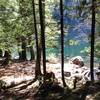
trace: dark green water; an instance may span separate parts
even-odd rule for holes
[[[87,56],[87,54],[83,53],[80,52],[83,50],[84,50],[84,48],[89,46],[88,42],[87,44],[85,43],[83,43],[81,44],[69,46],[65,46],[64,49],[64,56],[65,60],[69,59],[75,56],[82,56],[85,62],[85,63],[89,63],[90,62],[90,58],[91,57]],[[49,55],[53,55],[58,58],[60,58],[61,53],[60,46],[57,48],[46,48],[46,56],[48,59]],[[12,55],[14,59],[16,56],[18,59],[18,54],[16,50],[14,50]],[[29,51],[27,51],[27,59],[29,60],[31,56]],[[99,61],[100,60],[95,57],[95,62],[98,63]]]
[[[64,56],[67,57],[71,57],[81,55],[79,56],[83,56],[85,55],[80,52],[83,50],[84,50],[84,48],[89,46],[89,44],[83,44],[85,43],[82,44],[69,46],[65,46],[64,49]],[[59,48],[48,48],[46,49],[46,53],[47,57],[50,53],[54,53],[56,55],[60,55],[61,50],[60,49],[60,45]]]
[[[64,49],[64,54],[65,58],[68,57],[79,56],[83,56],[85,55],[80,52],[84,49],[84,48],[90,46],[87,44],[83,44],[81,45],[80,43],[79,45],[65,46]],[[46,54],[47,58],[50,54],[54,54],[56,56],[60,56],[61,55],[61,51],[60,46],[57,48],[46,48]],[[17,50],[14,49],[12,52],[13,52],[12,56],[14,57],[18,56],[18,54]],[[30,53],[31,52],[27,51],[27,58],[30,58]]]

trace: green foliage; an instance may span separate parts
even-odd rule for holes
[[[95,48],[95,53],[96,57],[100,58],[100,41],[98,41],[97,43],[96,41]]]
[[[79,43],[79,41],[77,40],[72,39],[65,41],[65,44],[68,45],[78,45]]]
[[[32,5],[32,1],[30,0],[0,0],[0,49],[9,51],[13,51],[11,50],[16,47],[20,52],[21,50],[21,40],[23,37],[27,44],[27,47],[29,47],[32,45],[34,45],[34,25]],[[57,0],[46,0],[45,3],[45,19],[46,31],[45,29],[46,35],[46,47],[49,48],[57,48],[60,44],[60,24],[56,21],[53,18],[53,11],[54,7],[58,7],[59,5],[59,1]],[[88,16],[85,18],[90,18],[90,13],[87,13],[87,11],[91,10],[85,8],[91,5],[89,4],[84,3],[86,2],[81,2],[84,0],[80,1],[81,5],[78,7],[72,6],[74,7],[68,7],[64,6],[64,9],[70,10],[75,9],[77,9],[79,13],[80,14],[76,16],[70,15],[68,16],[75,17],[80,17],[80,16],[82,12],[86,12],[86,16]],[[98,6],[97,5],[96,12],[97,10],[96,17],[96,37],[100,36],[100,28],[99,30],[100,24],[100,18],[99,9],[100,7]],[[38,33],[40,35],[40,26],[39,9],[38,0],[35,0],[36,14],[36,19],[37,23]],[[72,40],[65,40],[65,45],[78,45],[79,42],[80,41],[71,39]],[[96,56],[100,57],[99,56],[99,43],[96,43],[96,47],[95,45],[96,51]],[[89,52],[88,48],[85,48],[84,52],[89,53]],[[64,26],[64,30],[71,26],[67,26]],[[99,0],[95,0],[98,2],[99,2]],[[67,31],[66,34],[68,34]],[[40,38],[40,36],[38,37]],[[76,3],[76,0],[75,1]]]
[[[86,47],[80,52],[87,56],[88,55],[90,54],[90,47]]]
[[[13,45],[11,45],[15,43],[15,42],[13,34],[14,28],[14,20],[15,20],[17,16],[16,11],[17,11],[17,7],[14,5],[16,4],[15,1],[11,3],[11,2],[12,1],[8,0],[8,2],[5,0],[1,0],[0,3],[0,9],[1,7],[0,12],[1,16],[0,17],[0,47],[1,49],[9,51]]]
[[[34,29],[33,25],[34,23],[33,16],[32,5],[32,1],[26,0],[11,0],[5,1],[7,0],[1,0],[0,3],[0,7],[1,9],[0,14],[1,12],[0,21],[0,49],[7,50],[9,49],[11,52],[13,48],[17,47],[18,50],[21,51],[21,44],[22,40],[21,40],[23,37],[27,44],[27,47],[31,47],[29,46],[34,45]],[[46,47],[53,48],[57,47],[59,44],[60,30],[59,30],[60,28],[58,24],[53,18],[52,12],[55,6],[56,6],[60,3],[59,2],[58,0],[46,0],[45,3],[45,19],[46,31],[45,29],[46,35]],[[36,13],[36,18],[38,30],[39,35],[40,33],[40,29],[39,12],[39,8],[38,1],[35,1]],[[70,40],[69,44],[71,45],[75,45],[79,42],[73,41],[75,40]]]
[[[25,41],[28,41],[28,37],[29,38],[31,38],[32,43],[31,41],[30,44],[31,45],[33,45],[33,43],[31,36],[32,38],[33,36],[32,37],[33,33],[33,17],[32,13],[31,0],[29,3],[28,0],[22,1],[24,0],[11,0],[5,1],[7,0],[1,0],[0,3],[0,9],[1,7],[0,12],[1,16],[0,17],[0,49],[6,50],[9,51],[9,50],[12,51],[12,50],[15,46],[19,45],[18,49],[19,47],[20,49],[21,39],[23,36],[25,39]]]

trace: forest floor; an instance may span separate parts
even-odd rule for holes
[[[35,62],[27,61],[21,62],[17,61],[15,62],[10,64],[10,65],[3,67],[0,68],[0,100],[100,100],[100,82],[97,82],[91,85],[91,82],[85,84],[80,88],[74,89],[64,88],[60,85],[55,83],[41,84],[40,85],[38,80],[34,80],[35,64]],[[62,77],[58,74],[62,74],[60,72],[60,68],[58,68],[58,66],[60,67],[60,63],[55,64],[47,62],[47,69],[49,73],[51,71],[55,73],[55,76],[60,77]],[[83,96],[84,93],[86,97],[87,96],[88,99],[81,99],[85,97]],[[92,99],[95,97],[97,99]],[[60,80],[59,80],[60,82],[62,81]]]
[[[14,61],[13,63],[9,64],[10,65],[3,67],[5,66],[0,66],[0,100],[26,100],[28,97],[28,100],[34,100],[33,98],[35,93],[36,93],[38,89],[36,88],[39,88],[39,82],[38,80],[34,80],[35,76],[34,74],[35,72],[35,62],[33,61],[34,62],[30,61],[23,61],[25,62]],[[52,72],[50,71],[56,72],[56,70],[55,69],[56,67],[57,69],[60,64],[57,64],[47,63],[47,68],[48,72]],[[55,68],[54,67],[55,65]]]

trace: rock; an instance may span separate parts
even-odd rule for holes
[[[70,63],[72,63],[81,67],[85,66],[84,65],[84,61],[82,57],[80,56],[77,56],[73,57],[71,60],[70,58]]]

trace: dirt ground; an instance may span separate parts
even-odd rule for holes
[[[35,70],[35,62],[33,61],[26,61],[22,62],[16,61],[14,63],[8,64],[10,65],[3,67],[4,66],[0,66],[0,100],[35,100],[33,99],[35,92],[36,94],[37,89],[36,89],[39,85],[39,81],[34,80],[35,74],[34,76]],[[51,71],[57,72],[54,70],[56,69],[52,67],[55,65],[55,66],[59,66],[59,64],[53,64],[47,63],[47,68],[48,72]]]
[[[39,84],[39,82],[38,80],[34,80],[35,64],[35,62],[27,61],[23,61],[25,62],[15,62],[10,64],[9,66],[5,66],[5,67],[0,66],[0,100],[100,100],[100,82],[92,85],[89,82],[89,85],[82,86],[79,90],[79,88],[72,90],[73,89],[64,88],[58,85],[48,84],[47,85]],[[58,75],[61,74],[60,71],[60,63],[55,64],[49,63],[47,61],[47,68],[48,72],[51,71],[55,73],[55,76],[60,77],[62,77]],[[84,92],[87,96],[86,95],[86,99],[82,99],[82,95],[84,98]],[[97,99],[92,99],[95,97]]]

